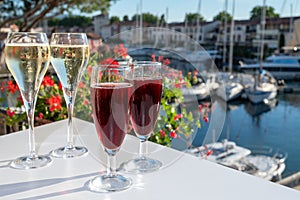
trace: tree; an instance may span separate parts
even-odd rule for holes
[[[70,16],[62,19],[54,18],[53,18],[48,21],[48,25],[51,26],[61,26],[70,27],[77,26],[85,28],[86,27],[92,25],[92,19],[90,17],[80,16]]]
[[[102,13],[106,13],[108,8],[111,6],[111,2],[116,0],[61,0],[1,0],[0,6],[0,10],[2,19],[0,22],[0,27],[4,27],[10,24],[18,23],[19,27],[19,31],[28,31],[36,25],[40,21],[44,19],[50,19],[56,16],[67,12],[70,14],[76,10],[78,10],[82,13],[91,13],[95,11],[101,11]]]
[[[213,20],[215,21],[219,20],[217,21],[221,21],[224,22],[227,16],[227,20],[228,22],[232,20],[232,16],[227,12],[225,11],[221,11],[223,12],[219,12],[219,14],[218,14],[215,16],[214,16]]]
[[[199,18],[199,22],[201,22],[205,21],[203,17],[204,16],[202,16],[198,13],[188,13],[186,16],[187,21],[191,23],[193,23],[197,22],[198,17]]]
[[[128,15],[124,15],[126,16],[123,16],[123,20],[124,22],[128,22],[129,20],[129,19]]]
[[[263,6],[256,6],[251,10],[250,15],[250,19],[261,19],[262,16]],[[270,6],[266,6],[266,17],[269,18],[278,18],[281,16],[277,13],[275,13],[275,9],[274,8]]]
[[[117,22],[120,22],[120,18],[117,16],[112,16],[110,19],[110,24]]]
[[[158,17],[153,15],[154,14],[148,13],[143,13],[142,16],[143,22],[149,23],[152,24],[156,24],[158,20]],[[138,17],[139,19],[140,15],[135,14],[132,18],[132,21],[135,21],[137,18]]]

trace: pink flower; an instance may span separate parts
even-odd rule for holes
[[[162,138],[164,138],[166,135],[165,131],[161,130],[159,132]]]
[[[206,123],[210,121],[209,120],[207,116],[203,116],[204,123],[205,121]]]
[[[163,64],[165,65],[169,65],[170,63],[169,59],[168,58],[164,60]]]
[[[156,60],[155,54],[152,54],[151,57],[153,62],[157,61]]]
[[[163,59],[163,56],[158,56],[158,60],[160,63]]]
[[[79,89],[80,87],[80,89],[85,87],[85,84],[83,82],[79,82],[78,87]]]
[[[89,102],[86,98],[83,103],[84,105],[88,105],[89,103]]]
[[[176,114],[178,115],[174,116],[174,119],[175,121],[182,118],[183,116],[183,114]]]
[[[44,119],[44,114],[43,113],[39,113],[39,117],[40,119]]]
[[[198,106],[198,111],[201,112],[202,112],[203,105],[201,104],[199,105]]]

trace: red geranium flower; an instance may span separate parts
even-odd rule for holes
[[[174,116],[174,119],[175,121],[182,118],[183,116],[183,114],[176,114],[178,115]]]
[[[119,65],[119,63],[112,58],[105,58],[107,59],[102,60],[100,64],[105,65]]]
[[[12,94],[13,94],[19,89],[18,86],[11,81],[8,81],[7,84],[7,90]]]
[[[46,87],[50,87],[54,86],[54,80],[49,76],[45,76],[41,84],[42,85]]]
[[[3,93],[5,90],[5,82],[2,82],[1,85],[0,89]]]
[[[10,111],[9,107],[6,112],[6,113],[11,119],[15,114],[15,112],[14,111]]]
[[[173,138],[177,138],[177,135],[175,131],[171,131],[170,133],[170,137]]]
[[[60,110],[62,109],[61,102],[61,98],[58,94],[57,96],[53,96],[48,99],[47,104],[51,106],[50,107],[49,109],[51,112],[55,110]]]
[[[21,93],[17,98],[18,101],[23,105],[24,104],[23,99],[21,95]]]
[[[209,120],[207,116],[203,116],[204,123],[205,122],[209,122]]]
[[[59,89],[62,90],[62,85],[60,81],[58,84]]]

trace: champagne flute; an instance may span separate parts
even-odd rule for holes
[[[91,98],[93,113],[93,118],[98,136],[104,149],[108,156],[107,165],[107,173],[94,178],[87,183],[90,190],[98,192],[106,192],[123,190],[129,188],[131,184],[131,179],[124,177],[116,172],[116,155],[119,150],[127,132],[129,131],[129,120],[130,116],[129,111],[129,101],[132,88],[132,84],[127,81],[131,74],[131,68],[127,67],[122,67],[118,65],[111,65],[107,66],[103,65],[93,67],[91,79]]]
[[[132,96],[130,100],[130,108],[131,122],[136,135],[140,139],[139,156],[122,164],[123,169],[128,172],[141,173],[152,172],[157,170],[163,165],[160,161],[150,158],[146,156],[147,150],[146,142],[150,136],[154,129],[159,112],[160,108],[160,104],[162,93],[162,84],[161,67],[161,63],[157,62],[140,61],[134,63],[134,72],[132,81],[134,86],[134,90]]]
[[[68,116],[67,137],[67,144],[65,147],[61,147],[52,151],[52,156],[62,158],[68,158],[77,157],[85,154],[89,151],[86,147],[76,146],[74,144],[74,138],[72,122],[73,112],[73,108],[75,100],[77,88],[79,82],[82,74],[84,70],[87,65],[89,56],[89,47],[87,38],[85,33],[53,33],[50,43],[51,55],[51,62],[58,76],[63,88],[64,97],[67,105]]]
[[[7,66],[19,87],[26,111],[28,119],[29,131],[29,156],[20,157],[10,163],[11,167],[19,169],[27,169],[36,168],[48,165],[52,161],[50,157],[47,156],[37,155],[35,147],[34,122],[34,112],[38,93],[40,85],[47,70],[50,62],[50,50],[48,42],[47,35],[43,33],[17,32],[13,32],[8,34],[5,50],[5,58]]]

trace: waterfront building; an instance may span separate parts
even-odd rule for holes
[[[153,28],[148,34],[147,32],[149,38],[158,38],[166,42],[174,42],[177,44],[185,40],[182,34],[185,34],[202,45],[211,48],[222,48],[224,43],[225,42],[229,45],[230,37],[230,21],[228,22],[226,32],[227,38],[224,42],[224,23],[217,21],[210,21],[206,22],[195,23],[179,22],[175,22],[164,25],[173,31],[170,35],[158,28],[157,29]],[[266,19],[264,42],[267,47],[272,50],[279,49],[279,41],[282,34],[283,36],[285,45],[296,45],[300,44],[296,30],[300,29],[300,16],[296,17],[270,18]],[[259,19],[253,19],[251,20],[235,20],[234,23],[233,41],[240,46],[252,47],[253,48],[259,48],[261,41],[261,23]],[[110,24],[108,15],[98,15],[93,17],[94,29],[95,33],[100,35],[104,38],[110,37],[125,31],[139,27],[139,23],[135,21],[121,22],[117,22]],[[128,32],[121,35],[122,39],[126,40],[130,38],[135,38]],[[143,23],[143,27],[159,27],[155,24],[151,24]]]

